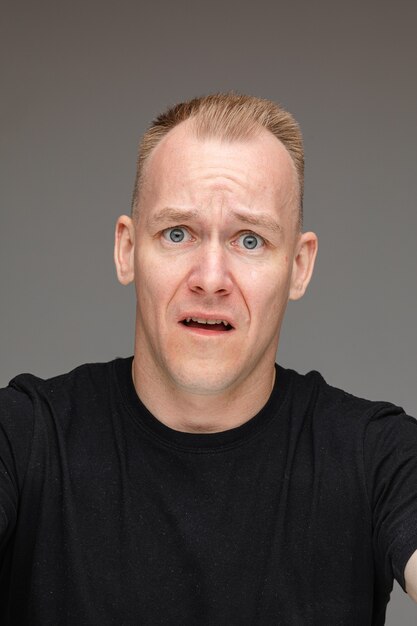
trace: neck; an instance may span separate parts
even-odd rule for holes
[[[177,431],[201,434],[219,432],[240,426],[258,413],[266,403],[272,391],[275,380],[275,369],[274,362],[251,374],[233,388],[217,394],[205,394],[193,393],[176,386],[170,381],[163,380],[156,376],[149,376],[149,368],[145,366],[136,355],[132,364],[132,377],[136,392],[144,405],[157,419],[167,426]]]

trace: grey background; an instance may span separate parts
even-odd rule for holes
[[[416,3],[411,0],[345,3],[330,1],[194,2],[157,0],[152,3],[91,1],[66,3],[57,1],[18,2],[3,0],[0,39],[1,51],[0,318],[1,346],[0,385],[24,370],[48,377],[87,361],[97,361],[130,354],[133,348],[134,293],[117,283],[112,261],[113,227],[118,214],[129,212],[137,141],[151,119],[169,104],[195,95],[231,89],[277,100],[293,112],[304,130],[306,149],[305,229],[317,231],[320,244],[315,276],[304,299],[289,305],[277,360],[302,372],[318,368],[330,383],[367,398],[391,400],[417,415],[416,366],[417,170]],[[387,624],[406,626],[416,623],[417,608],[396,584],[387,615]]]

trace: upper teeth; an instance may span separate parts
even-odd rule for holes
[[[188,317],[186,320],[188,322],[192,321],[197,322],[203,324],[218,324],[222,323],[226,326],[230,325],[228,324],[227,320],[213,319],[204,319]]]

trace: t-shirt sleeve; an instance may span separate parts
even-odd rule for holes
[[[417,421],[404,413],[400,407],[387,404],[380,408],[367,425],[364,440],[364,459],[367,488],[373,516],[373,543],[377,571],[390,581],[394,576],[405,592],[404,570],[409,558],[417,548]]]
[[[23,393],[9,387],[10,388],[0,390],[0,554],[3,550],[13,532],[16,521],[19,501],[19,495],[24,479],[30,451],[33,428],[33,409],[31,400]]]

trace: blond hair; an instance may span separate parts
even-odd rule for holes
[[[274,102],[264,99],[231,93],[219,93],[192,99],[175,105],[157,117],[144,135],[139,146],[136,175],[132,201],[132,215],[136,213],[145,164],[152,151],[167,133],[180,123],[190,119],[193,121],[193,129],[199,138],[215,136],[230,141],[247,139],[259,132],[260,128],[265,128],[281,141],[289,153],[295,166],[299,185],[299,225],[301,229],[303,216],[304,158],[303,140],[299,126],[291,114]]]

